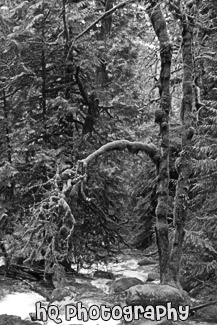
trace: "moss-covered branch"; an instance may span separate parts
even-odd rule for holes
[[[86,169],[88,165],[91,161],[95,159],[99,156],[102,155],[107,152],[117,150],[123,150],[127,149],[130,153],[136,154],[140,151],[145,152],[148,156],[155,164],[159,164],[160,153],[157,147],[153,144],[148,144],[140,142],[131,142],[127,140],[118,140],[111,142],[104,145],[84,159],[79,161],[79,165]]]

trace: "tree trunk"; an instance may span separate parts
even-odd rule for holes
[[[160,105],[161,111],[156,111],[155,118],[155,122],[159,124],[161,137],[161,157],[158,170],[157,206],[156,209],[156,236],[159,255],[160,275],[161,283],[165,283],[169,282],[168,261],[169,263],[169,248],[168,225],[167,219],[168,207],[168,198],[169,194],[168,190],[169,186],[169,114],[171,107],[170,85],[171,65],[172,51],[167,29],[166,22],[160,7],[159,1],[151,1],[150,7],[148,9],[148,13],[154,29],[159,41],[161,61],[160,84],[159,89],[161,100]]]
[[[107,50],[108,52],[107,46],[107,42],[106,40],[110,33],[112,24],[112,12],[110,15],[106,16],[102,19],[100,32],[98,38],[98,39],[104,41],[104,53],[99,52],[99,56],[100,64],[96,69],[96,84],[100,87],[102,88],[107,85],[108,81],[108,77],[106,67],[106,59],[105,61],[106,55]],[[105,12],[106,12],[112,9],[114,0],[106,0],[105,5]]]
[[[100,38],[103,40],[106,36],[110,34],[112,22],[112,14],[111,14],[107,16],[102,20],[102,22],[100,34]],[[113,7],[114,0],[106,0],[105,5],[105,12],[106,12],[112,9]]]
[[[192,24],[188,20],[187,15],[182,16],[182,47],[183,69],[183,81],[182,85],[183,89],[183,94],[181,111],[182,129],[182,150],[179,157],[176,161],[176,168],[179,175],[176,190],[176,194],[174,204],[174,223],[175,229],[170,260],[170,275],[175,285],[180,287],[179,278],[182,254],[182,249],[185,232],[185,226],[188,208],[189,194],[189,179],[192,172],[192,140],[194,133],[194,128],[192,127],[193,117],[192,109],[193,103],[193,56],[192,52],[193,30]]]
[[[5,134],[7,146],[7,158],[9,163],[13,162],[12,161],[11,145],[10,138],[9,120],[8,119],[8,107],[6,97],[5,90],[3,90],[3,108],[4,116],[5,130]]]
[[[45,25],[44,27],[45,22],[43,19],[42,26],[42,41],[41,60],[41,64],[42,76],[41,74],[42,79],[42,83],[41,90],[42,96],[41,100],[42,112],[43,130],[43,137],[45,144],[47,141],[47,129],[46,125],[47,115],[47,109],[46,90],[46,63],[45,44]]]

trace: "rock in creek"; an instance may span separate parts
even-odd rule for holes
[[[140,285],[144,283],[139,279],[134,277],[125,277],[127,278],[122,278],[115,280],[111,285],[112,290],[113,288],[114,293],[118,294],[136,285],[140,284]]]
[[[168,285],[142,284],[144,285],[137,285],[132,287],[127,290],[127,296],[126,301],[127,305],[142,305],[144,308],[149,305],[154,306],[161,305],[166,307],[168,302],[172,302],[172,306],[176,308],[182,305],[190,304],[190,300],[185,292],[182,292],[176,288],[172,287]]]
[[[41,325],[40,323],[36,322],[33,323],[29,320],[22,320],[21,317],[11,315],[7,315],[3,314],[4,315],[0,315],[0,325],[34,325],[32,324],[37,325]]]
[[[97,271],[95,271],[93,275],[94,276],[100,278],[111,279],[115,279],[115,277],[113,273],[111,272],[99,270]]]
[[[158,273],[152,272],[154,273],[149,273],[148,275],[147,282],[156,281],[154,280],[159,280],[160,278],[160,274]]]

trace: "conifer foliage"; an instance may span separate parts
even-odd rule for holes
[[[172,282],[179,287],[181,266],[190,275],[192,267],[196,278],[206,271],[207,279],[215,277],[217,248],[215,231],[216,211],[216,165],[217,49],[217,12],[214,0],[172,1],[123,1],[47,0],[2,2],[0,16],[0,134],[0,237],[1,249],[9,264],[14,263],[20,258],[27,264],[43,261],[46,273],[55,263],[75,262],[79,266],[90,264],[100,255],[109,257],[122,245],[134,245],[139,248],[145,248],[157,240],[161,277],[162,283]],[[198,256],[202,262],[197,264]]]

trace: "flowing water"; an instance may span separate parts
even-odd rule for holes
[[[0,315],[6,314],[11,315],[20,316],[21,318],[30,320],[29,313],[34,313],[36,310],[35,303],[40,301],[45,308],[47,303],[46,303],[43,297],[33,292],[16,292],[12,293],[7,293],[4,297],[0,298]],[[99,293],[97,291],[93,292],[85,292],[81,298],[82,304],[88,308],[94,305],[99,307],[101,304],[108,305],[112,305],[110,299],[110,280],[106,279],[96,279],[94,280],[89,280],[89,285],[98,289]],[[154,270],[155,266],[150,266],[138,267],[137,260],[132,259],[118,263],[110,263],[108,266],[109,271],[112,271],[116,276],[125,277],[136,277],[146,282],[148,273]],[[113,319],[105,320],[101,318],[97,320],[89,320],[85,322],[74,317],[70,321],[66,321],[64,312],[65,310],[65,306],[72,302],[71,300],[67,300],[56,303],[59,308],[60,313],[58,317],[62,319],[61,325],[67,325],[106,325],[120,325],[127,324],[123,321]],[[143,319],[142,320],[130,322],[131,325],[153,325],[158,323],[156,322]],[[209,325],[209,323],[188,321],[188,325]],[[77,279],[76,283],[82,288],[82,284],[87,286],[87,280]],[[40,322],[42,324],[51,325],[55,324],[54,320],[48,319],[46,323]],[[182,322],[182,324],[187,324],[187,322]]]

